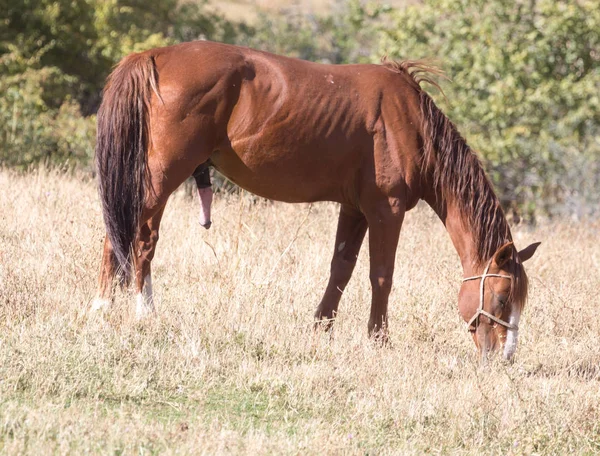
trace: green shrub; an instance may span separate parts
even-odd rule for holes
[[[395,58],[436,57],[453,81],[441,83],[451,104],[432,92],[440,105],[484,159],[504,206],[532,218],[537,214],[567,211],[583,214],[590,208],[600,210],[597,194],[600,181],[600,9],[593,0],[428,0],[396,10],[359,0],[336,0],[330,13],[318,16],[285,9],[278,14],[261,14],[252,26],[231,23],[207,8],[206,0],[0,0],[0,164],[24,167],[39,161],[60,163],[68,160],[86,167],[93,155],[95,116],[106,75],[121,58],[131,52],[201,38],[238,43],[274,52],[320,62],[345,63],[377,61],[383,53]]]
[[[377,43],[377,32],[381,17],[392,9],[373,2],[365,3],[358,0],[337,0],[333,5],[332,12],[323,16],[300,13],[297,8],[284,8],[276,14],[259,13],[257,22],[243,34],[237,41],[248,46],[275,53],[313,61],[331,63],[358,63],[371,61],[373,51]]]
[[[31,67],[0,78],[0,161],[6,165],[23,167],[39,161],[60,163],[68,160],[75,163],[87,163],[93,152],[93,141],[95,133],[95,122],[93,117],[87,118],[81,115],[79,104],[75,100],[79,88],[77,78],[64,74],[59,68],[50,66],[35,68],[43,51],[26,60]],[[23,58],[17,51],[2,55],[0,63],[5,68],[10,67]]]
[[[452,81],[442,84],[451,104],[447,105],[437,96],[439,103],[485,160],[504,206],[516,208],[530,218],[535,212],[554,213],[566,203],[581,210],[590,202],[597,203],[600,151],[600,10],[595,1],[555,0],[427,0],[421,5],[410,6],[394,13],[391,25],[385,32],[380,49],[397,58],[434,57],[440,62]]]
[[[231,42],[238,32],[237,28],[217,15],[206,11],[204,2],[183,2],[173,0],[0,0],[0,9],[3,15],[0,19],[0,164],[23,167],[41,161],[55,163],[70,162],[86,166],[93,155],[95,128],[94,113],[99,105],[101,91],[106,77],[114,65],[126,54],[151,48],[204,37]]]

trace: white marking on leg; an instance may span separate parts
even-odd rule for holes
[[[518,330],[514,330],[508,329],[507,334],[503,355],[505,359],[509,360],[514,354],[516,350],[518,342]],[[518,326],[520,318],[520,310],[515,306],[510,315],[508,322],[513,325]]]
[[[92,311],[97,311],[107,309],[111,304],[111,300],[106,298],[96,297],[93,301],[91,307]]]
[[[338,247],[338,252],[340,252],[345,248],[346,242],[344,241],[340,243]]]
[[[137,294],[136,299],[136,319],[140,320],[146,317],[154,311],[154,307],[152,285],[152,281],[151,274],[148,274],[144,279],[144,284],[141,292]]]

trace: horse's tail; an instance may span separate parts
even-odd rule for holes
[[[154,58],[147,53],[130,55],[122,61],[109,76],[97,118],[96,166],[98,175],[99,189],[107,235],[112,245],[115,256],[121,271],[119,275],[122,285],[129,284],[132,274],[132,252],[148,190],[151,186],[147,169],[147,151],[149,143],[149,109],[152,91],[159,97],[157,87],[157,73]]]

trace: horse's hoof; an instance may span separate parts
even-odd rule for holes
[[[391,347],[391,341],[390,343],[387,330],[383,329],[369,329],[369,337],[373,343],[381,347]]]
[[[322,319],[317,319],[314,323],[313,327],[314,331],[319,331],[328,332],[332,331],[335,318],[320,318]]]
[[[147,319],[153,315],[154,313],[154,309],[144,308],[137,307],[136,310],[135,317],[135,321],[137,322],[141,322]]]
[[[209,229],[211,227],[212,223],[213,222],[209,221],[204,223],[200,222],[201,226],[205,228],[205,229]]]
[[[109,308],[111,304],[111,300],[109,299],[97,297],[93,300],[91,307],[91,311],[95,312]]]
[[[153,314],[154,314],[155,310],[153,300],[152,298],[145,298],[141,293],[136,296],[136,310],[135,315],[136,321],[140,321],[144,320]]]

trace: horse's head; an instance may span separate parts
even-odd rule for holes
[[[482,363],[486,361],[489,353],[502,349],[504,358],[509,360],[516,350],[518,340],[519,320],[527,295],[527,277],[523,268],[522,263],[532,257],[540,243],[534,243],[518,253],[511,241],[498,249],[485,266],[481,274],[463,279],[463,283],[459,295],[459,310],[478,349]]]

